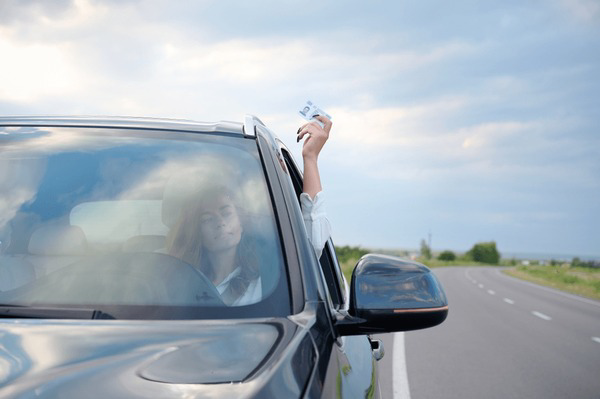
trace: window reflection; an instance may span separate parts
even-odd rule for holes
[[[239,227],[235,239],[237,276],[231,278],[230,288],[221,293],[226,304],[235,304],[240,292],[255,283],[255,296],[237,306],[257,302],[268,296],[279,283],[283,261],[270,198],[255,145],[251,140],[217,137],[207,138],[205,142],[187,140],[183,141],[157,139],[155,131],[145,137],[141,132],[86,130],[64,128],[43,130],[32,128],[25,132],[3,131],[0,136],[0,277],[6,283],[0,289],[1,302],[26,302],[32,298],[41,303],[55,303],[50,292],[62,289],[55,280],[47,296],[39,294],[50,275],[86,267],[105,255],[118,262],[119,254],[152,253],[163,256],[172,255],[203,273],[217,288],[222,279],[211,251],[222,250],[230,236],[229,232],[216,237],[216,244],[209,248],[207,236],[202,237],[202,227],[215,226],[219,229],[225,219],[238,219]],[[205,254],[194,259],[177,251],[174,244],[185,238],[193,240],[189,244]],[[74,294],[60,296],[74,304],[95,302],[81,290],[73,290]],[[227,207],[211,213],[209,205],[225,198],[231,200]],[[120,275],[105,275],[97,284],[109,284],[120,279]],[[134,291],[122,296],[137,304],[142,303]],[[149,302],[169,304],[169,295],[165,294],[158,300],[150,298]],[[138,282],[130,286],[145,287]],[[124,262],[122,275],[127,275]],[[217,187],[228,192],[218,193]]]

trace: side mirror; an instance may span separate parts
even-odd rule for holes
[[[347,316],[337,321],[336,325],[341,335],[355,335],[415,330],[431,327],[441,323],[447,318],[448,308],[446,296],[441,285],[430,269],[419,263],[389,256],[369,254],[362,257],[357,264],[353,272],[350,290],[350,304]]]

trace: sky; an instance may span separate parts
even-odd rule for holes
[[[478,242],[495,241],[500,254],[538,253],[600,258],[600,4],[597,0],[491,1],[312,1],[71,0],[0,0],[0,115],[101,115],[179,118],[210,122],[220,120],[243,121],[245,114],[255,114],[285,142],[297,160],[301,162],[301,146],[294,138],[303,121],[296,111],[309,99],[331,114],[334,128],[320,158],[321,173],[335,244],[379,248],[418,249],[422,239],[429,240],[434,251],[466,251]]]

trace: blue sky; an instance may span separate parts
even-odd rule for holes
[[[333,116],[334,129],[321,159],[322,176],[336,243],[378,248],[415,248],[431,233],[433,250],[468,250],[475,242],[495,240],[501,253],[528,252],[600,257],[600,4],[597,0],[487,1],[346,1],[310,2],[272,1],[31,1],[3,0],[0,7],[0,114],[79,114],[149,116],[203,120],[241,120],[246,113],[255,114],[273,129],[300,160],[300,148],[294,134],[302,121],[295,111],[309,98]]]

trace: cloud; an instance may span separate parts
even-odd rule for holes
[[[82,113],[93,106],[102,112],[134,114],[163,109],[162,115],[168,115],[183,106],[184,112],[177,112],[174,116],[189,114],[205,105],[206,93],[212,93],[208,106],[215,101],[219,105],[229,104],[239,98],[241,107],[251,98],[266,93],[271,94],[266,101],[278,102],[277,98],[296,91],[337,92],[361,102],[365,100],[364,91],[403,71],[415,70],[472,51],[468,44],[452,42],[421,49],[385,49],[384,43],[391,40],[382,34],[346,37],[349,30],[345,25],[319,36],[312,28],[308,33],[291,39],[285,35],[279,38],[257,34],[250,28],[246,37],[211,34],[216,30],[227,32],[222,24],[208,18],[185,29],[180,29],[182,19],[191,24],[192,16],[201,13],[208,15],[221,12],[217,3],[188,4],[190,12],[185,16],[173,15],[170,4],[157,2],[143,6],[136,2],[112,3],[78,0],[63,4],[51,13],[39,2],[11,6],[13,18],[0,37],[4,44],[3,50],[10,55],[1,70],[5,76],[16,76],[0,93],[0,100],[34,104],[59,93],[72,99],[71,106]],[[94,105],[90,104],[89,93],[94,93]],[[215,98],[216,91],[223,94]]]
[[[559,0],[559,4],[573,16],[576,20],[581,21],[587,23],[592,23],[598,25],[600,22],[600,3],[594,0]]]
[[[10,25],[23,22],[28,23],[33,22],[42,18],[46,19],[59,17],[72,7],[73,0],[57,0],[53,1],[35,0],[5,0],[0,3],[0,25]]]
[[[37,193],[38,184],[39,185],[46,168],[46,164],[44,160],[38,159],[23,159],[21,158],[13,159],[1,157],[0,160],[0,190],[3,194],[0,198],[0,232],[7,228],[10,228],[9,223],[15,216],[22,206],[33,201]]]
[[[58,92],[63,96],[73,95],[79,91],[87,77],[80,72],[71,62],[64,48],[50,45],[36,44],[21,45],[5,40],[0,36],[0,52],[3,56],[0,62],[0,76],[4,77],[0,86],[0,99],[4,101],[21,103],[35,101],[55,96]]]

